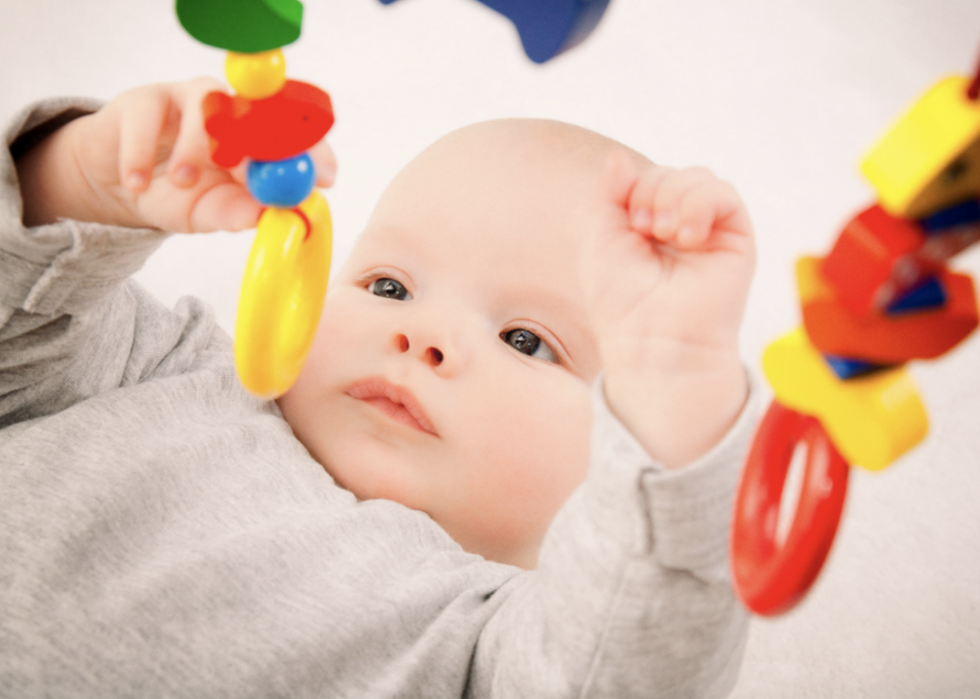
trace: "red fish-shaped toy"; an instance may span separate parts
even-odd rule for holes
[[[313,146],[327,133],[335,121],[329,95],[318,87],[301,81],[287,80],[283,88],[272,97],[256,100],[214,92],[208,94],[203,101],[205,128],[211,138],[212,160],[221,167],[228,168],[236,166],[245,157],[261,161],[281,160],[299,155]]]

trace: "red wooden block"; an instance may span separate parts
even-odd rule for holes
[[[941,309],[890,316],[880,313],[858,315],[844,305],[836,288],[827,282],[820,273],[822,262],[820,258],[804,257],[797,262],[797,276],[804,326],[812,344],[824,354],[839,355],[881,364],[895,364],[917,359],[933,359],[952,349],[977,327],[979,318],[975,288],[969,275],[940,270],[937,276],[947,291],[948,301]]]
[[[283,160],[301,154],[317,143],[332,128],[334,117],[330,97],[326,92],[312,85],[298,81],[288,80],[283,88],[273,96],[257,101],[238,96],[233,97],[220,92],[209,93],[202,102],[206,130],[211,137],[212,159],[218,166],[228,168],[236,166],[245,157],[263,161]]]
[[[886,308],[895,298],[936,272],[937,264],[918,255],[926,241],[926,236],[916,221],[892,216],[876,204],[861,212],[845,226],[823,264],[822,271],[824,278],[838,289],[841,302],[856,314],[865,314]]]

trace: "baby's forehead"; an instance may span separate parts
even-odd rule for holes
[[[562,122],[543,119],[501,119],[473,124],[449,133],[421,154],[419,160],[426,163],[428,155],[432,160],[452,163],[458,166],[479,167],[480,163],[514,167],[518,171],[573,170],[585,175],[599,172],[611,149],[622,146],[611,139],[584,128]]]

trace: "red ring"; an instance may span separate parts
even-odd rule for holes
[[[773,616],[788,611],[802,599],[816,578],[833,543],[845,499],[849,466],[834,446],[818,420],[785,407],[773,400],[760,425],[746,462],[734,510],[731,543],[731,560],[736,591],[747,608],[759,615]],[[787,472],[796,449],[805,442],[807,451],[804,481],[793,522],[782,546],[777,541],[777,527],[781,498]]]

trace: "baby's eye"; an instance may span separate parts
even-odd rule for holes
[[[519,328],[508,331],[501,332],[501,339],[519,352],[535,358],[554,363],[560,363],[557,357],[548,345],[544,342],[535,334],[528,330]]]
[[[378,278],[370,283],[366,289],[375,295],[396,300],[410,300],[412,297],[403,284],[391,278]]]

